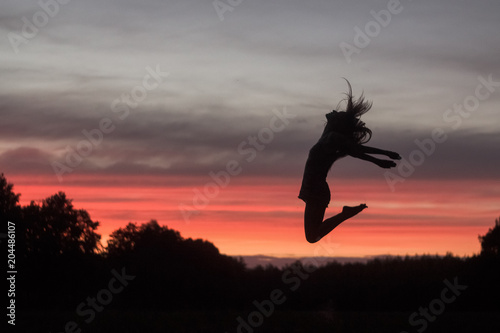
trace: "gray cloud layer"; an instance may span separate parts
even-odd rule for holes
[[[228,160],[236,160],[245,166],[245,174],[255,176],[300,177],[309,148],[319,138],[324,122],[324,115],[310,108],[298,106],[287,107],[288,112],[296,115],[284,129],[273,134],[273,139],[268,144],[269,136],[262,134],[265,142],[258,141],[258,145],[264,147],[262,152],[252,146],[249,137],[257,137],[264,128],[269,128],[274,115],[271,110],[260,115],[236,113],[232,110],[223,110],[214,106],[214,110],[207,108],[202,112],[190,112],[158,110],[142,110],[122,120],[110,112],[105,115],[114,122],[115,130],[108,134],[103,133],[102,142],[93,146],[91,154],[75,169],[77,173],[141,174],[148,173],[167,175],[206,175],[211,171],[223,170]],[[1,142],[10,142],[12,147],[4,151],[0,158],[0,168],[10,172],[51,173],[50,163],[57,161],[63,163],[68,153],[66,146],[76,149],[81,141],[90,141],[82,132],[95,130],[102,118],[99,113],[87,114],[74,105],[72,110],[50,108],[33,111],[23,100],[18,104],[2,105],[2,113],[7,121],[2,123],[0,138]],[[481,132],[480,128],[453,131],[446,128],[448,139],[443,143],[433,143],[435,150],[415,172],[414,177],[467,179],[482,178],[498,178],[497,167],[500,163],[500,157],[496,150],[499,140],[498,132]],[[425,130],[403,131],[389,127],[373,126],[374,136],[369,144],[400,152],[408,160],[413,151],[421,150],[414,140],[430,142],[433,126]],[[332,174],[337,177],[382,177],[383,170],[360,161],[346,159],[339,162]],[[282,128],[281,122],[276,123]]]

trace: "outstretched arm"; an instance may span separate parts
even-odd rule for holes
[[[349,155],[356,158],[371,162],[383,168],[391,168],[396,166],[396,164],[394,161],[388,160],[379,159],[365,153],[360,150],[362,149],[356,149],[348,153]]]
[[[389,158],[399,160],[401,159],[401,157],[398,153],[390,151],[372,147],[361,145],[359,145],[360,149],[366,154],[376,154],[388,156]]]
[[[367,154],[378,154],[385,155],[392,159],[402,159],[397,153],[389,151],[357,144],[351,139],[341,134],[337,133],[330,133],[328,140],[335,140],[335,141],[345,153],[353,157],[368,161],[373,163],[383,168],[390,168],[396,166],[395,162],[388,160],[379,159]]]

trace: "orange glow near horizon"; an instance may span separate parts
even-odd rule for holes
[[[14,184],[14,193],[21,193],[21,205],[27,205],[31,200],[39,201],[63,190],[76,207],[87,210],[93,220],[101,223],[98,231],[103,237],[104,246],[110,233],[130,222],[144,223],[155,218],[160,224],[179,231],[183,237],[202,238],[214,243],[222,253],[230,255],[270,255],[279,257],[326,256],[358,257],[388,254],[392,255],[441,254],[451,253],[462,256],[477,254],[480,248],[477,236],[485,234],[499,215],[500,191],[493,189],[491,181],[427,181],[407,180],[392,193],[383,180],[360,181],[356,180],[333,180],[330,184],[332,191],[332,200],[325,216],[339,212],[342,206],[367,203],[368,208],[359,215],[341,225],[317,244],[307,244],[303,232],[303,215],[304,203],[296,197],[301,181],[294,179],[237,178],[224,188],[218,188],[211,199],[194,203],[195,190],[202,191],[206,180],[191,180],[188,185],[182,185],[183,181],[178,179],[159,179],[156,183],[152,177],[147,181],[143,178],[124,179],[120,182],[106,178],[82,178],[72,183],[49,183],[21,177],[9,177],[8,181]]]

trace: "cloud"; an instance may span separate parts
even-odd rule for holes
[[[29,147],[21,147],[15,149],[7,150],[0,154],[0,169],[3,172],[8,172],[12,174],[47,174],[51,172],[50,166],[48,163],[54,156],[50,153],[40,149]]]
[[[132,114],[122,122],[115,118],[116,131],[103,135],[102,144],[95,146],[91,155],[85,158],[85,162],[75,168],[75,173],[118,174],[138,174],[204,176],[224,169],[229,160],[237,160],[244,169],[243,176],[301,177],[308,151],[319,137],[324,123],[323,115],[307,116],[303,113],[294,118],[284,130],[274,134],[271,142],[262,145],[264,149],[258,150],[250,144],[250,137],[256,138],[262,129],[268,127],[273,114],[236,114],[215,106],[200,112],[150,110]],[[52,108],[52,112],[38,113],[28,117],[22,112],[8,115],[10,121],[2,125],[1,137],[4,142],[28,137],[30,142],[36,142],[43,147],[39,149],[26,146],[4,151],[1,156],[2,166],[14,172],[51,173],[50,163],[57,160],[63,164],[68,153],[65,148],[70,145],[74,150],[80,140],[88,140],[81,131],[95,129],[101,118],[95,117],[84,117],[78,112],[70,113]],[[448,138],[445,143],[434,143],[434,151],[412,175],[416,179],[444,179],[496,178],[500,157],[494,153],[498,138],[497,132],[484,132],[479,128],[447,132]],[[374,136],[369,145],[397,151],[408,160],[414,150],[421,150],[414,140],[429,141],[432,128],[427,130],[399,131],[379,127],[374,130]],[[383,178],[384,170],[359,160],[346,158],[337,162],[331,173],[332,178]]]

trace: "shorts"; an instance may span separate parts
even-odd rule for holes
[[[302,186],[300,190],[298,198],[302,199],[305,203],[310,203],[315,202],[313,203],[319,204],[327,208],[331,199],[331,195],[329,187],[325,179],[325,181],[318,182],[314,184],[306,184],[302,183]]]

